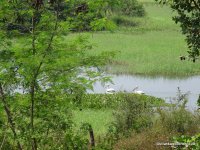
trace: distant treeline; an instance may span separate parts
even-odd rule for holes
[[[62,0],[63,2],[57,6],[56,1],[52,0],[45,0],[40,3],[34,6],[37,7],[42,7],[44,3],[49,3],[48,7],[49,11],[54,11],[59,10],[59,19],[60,19],[68,23],[69,31],[77,32],[84,31],[92,31],[109,30],[113,30],[117,25],[117,21],[110,19],[113,14],[129,16],[145,16],[145,11],[142,5],[136,0],[114,0],[116,1],[110,0],[74,0],[66,1]],[[31,31],[31,18],[25,13],[21,13],[25,8],[17,6],[15,12],[16,18],[15,16],[12,22],[8,22],[6,27],[8,31],[12,30],[16,30],[22,33],[26,33]],[[36,23],[40,21],[41,16],[39,15],[41,14],[38,10],[38,14],[35,17]],[[7,22],[8,18],[4,17],[6,18],[0,20],[0,22]],[[18,5],[17,0],[15,5]]]

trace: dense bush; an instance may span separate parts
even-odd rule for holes
[[[136,0],[119,0],[119,1],[118,5],[114,8],[115,11],[122,15],[133,16],[140,16],[140,17],[145,15],[145,11],[143,5],[141,4]]]
[[[30,116],[28,100],[29,96],[24,94],[25,95],[17,94],[13,96],[15,97],[10,98],[8,102],[13,113],[13,120],[15,120],[16,127],[19,137],[18,137],[23,147],[28,147],[26,148],[31,149],[31,144],[26,142],[30,136],[31,133],[31,137],[36,137],[38,144],[38,148],[45,149],[55,149],[59,148],[63,149],[84,149],[88,146],[89,142],[87,137],[88,131],[83,128],[79,129],[76,127],[72,121],[71,109],[76,108],[78,106],[84,109],[90,108],[95,109],[102,109],[109,108],[113,109],[119,107],[122,109],[125,103],[129,105],[126,101],[133,98],[133,102],[138,102],[134,105],[138,106],[139,112],[143,105],[144,104],[149,103],[150,107],[151,106],[159,105],[164,103],[163,100],[143,95],[129,94],[124,94],[122,93],[110,95],[106,94],[88,94],[82,95],[82,97],[71,94],[72,95],[51,95],[50,93],[42,94],[38,95],[35,108],[35,125],[37,125],[37,129],[36,127],[34,136],[29,129],[29,114]],[[7,126],[5,114],[1,114],[0,123],[0,141],[3,141],[3,148],[16,149],[16,144],[15,139],[12,138],[11,129]],[[110,134],[106,138],[111,141],[102,141],[97,147],[107,147],[106,142],[111,143],[112,146],[112,142],[115,137]],[[146,122],[144,122],[138,118],[139,125],[145,126]],[[2,105],[0,104],[1,113],[2,111]],[[78,98],[78,104],[77,102],[75,98]]]
[[[66,20],[69,21],[70,26],[70,30],[75,31],[82,31],[101,30],[113,30],[115,27],[114,23],[110,20],[107,17],[108,11],[109,13],[110,8],[109,6],[115,3],[109,0],[103,0],[105,1],[99,0],[95,1],[91,0],[77,0],[75,1],[68,1],[66,5],[68,7],[66,11]]]
[[[174,110],[170,111],[166,111],[160,110],[158,111],[160,115],[160,119],[161,123],[168,131],[172,131],[177,132],[183,134],[188,132],[189,133],[195,133],[198,129],[198,125],[200,122],[199,116],[192,113],[184,109],[179,108],[179,109]]]
[[[153,107],[157,106],[161,106],[165,105],[165,104],[164,100],[160,99],[161,98],[156,98],[151,96],[143,95],[123,93],[118,93],[116,94],[84,94],[82,98],[79,106],[80,106],[83,108],[99,109],[110,108],[114,109],[115,108],[119,107],[119,106],[127,101],[126,98],[127,95],[130,99],[135,99],[145,103],[145,102],[150,104]]]
[[[72,98],[70,97],[66,98],[66,97],[60,97],[50,95],[41,95],[39,99],[37,100],[35,116],[35,125],[37,125],[37,128],[34,128],[36,134],[32,134],[30,129],[29,116],[30,112],[29,111],[29,106],[26,100],[28,101],[28,95],[14,95],[17,97],[14,99],[10,99],[9,103],[13,113],[13,118],[18,136],[17,138],[20,142],[22,146],[22,149],[31,149],[31,143],[28,141],[30,137],[35,137],[37,141],[37,145],[38,149],[50,150],[51,149],[70,149],[68,150],[74,149],[78,150],[87,149],[89,142],[88,138],[86,136],[88,133],[87,129],[83,128],[77,128],[72,121],[72,115],[70,106],[67,102]],[[1,149],[10,150],[18,149],[16,140],[13,136],[8,124],[6,120],[5,114],[2,114],[0,120],[0,133]],[[3,110],[0,104],[0,112],[4,111]],[[66,104],[62,99],[65,98]],[[1,120],[5,124],[1,124]],[[14,105],[12,100],[15,100]]]
[[[188,101],[187,97],[188,95],[188,93],[182,93],[180,89],[178,87],[177,96],[173,105],[167,110],[158,109],[158,113],[160,117],[159,119],[162,126],[166,128],[168,131],[172,131],[183,134],[190,133],[190,134],[194,134],[200,129],[198,125],[200,122],[200,117],[198,112],[192,112],[188,110],[187,111],[186,105]]]
[[[144,16],[145,12],[143,6],[136,0],[118,0],[114,1],[108,0],[103,0],[105,1],[99,0],[95,1],[91,0],[77,0],[75,1],[67,1],[67,3],[62,7],[63,11],[61,18],[65,19],[70,22],[69,23],[69,27],[71,31],[88,31],[95,30],[93,31],[110,30],[114,30],[117,26],[113,23],[115,22],[119,26],[120,22],[116,20],[111,20],[109,16],[110,16],[114,13],[115,13],[127,16]],[[135,24],[128,20],[121,19],[122,23],[120,24],[125,25],[130,24],[130,25],[134,25]]]
[[[75,1],[68,1],[68,5],[67,3],[68,8],[66,12],[71,15],[67,15],[67,19],[70,23],[70,26],[71,30],[75,31],[79,31],[102,30],[112,30],[116,28],[115,24],[112,21],[109,16],[110,16],[114,13],[127,16],[143,16],[145,15],[145,11],[142,5],[136,0],[118,0],[114,1],[108,0],[103,0],[105,1],[99,0],[95,1],[91,0],[79,0]],[[122,25],[126,25],[127,23],[132,25],[135,23],[131,23],[131,21],[126,20],[122,20],[120,21],[125,21],[125,23],[121,23]],[[118,25],[119,21],[115,22],[116,20],[113,21]]]
[[[93,30],[97,31],[106,30],[114,30],[116,27],[115,23],[112,20],[110,16],[114,13],[127,16],[144,16],[145,12],[143,6],[136,0],[118,0],[114,1],[108,0],[99,0],[95,1],[91,0],[76,0],[66,1],[62,0],[60,4],[57,6],[54,1],[48,1],[49,4],[47,9],[52,11],[59,10],[59,13],[60,12],[58,16],[60,20],[63,20],[68,22],[68,26],[69,30],[74,32],[81,31],[89,31]],[[6,26],[5,27],[8,31],[15,30],[16,30],[22,33],[26,33],[30,32],[31,28],[31,19],[28,14],[20,13],[20,9],[23,10],[23,6],[22,6],[15,10],[16,12],[16,19],[14,19]],[[42,15],[41,17],[41,12],[38,12],[36,16],[35,15],[36,23],[38,23],[41,21]],[[132,23],[127,20],[120,20],[125,22],[124,24],[127,24],[126,22],[129,22],[128,24],[133,24]],[[0,19],[2,23],[6,22],[7,18]],[[118,25],[120,21],[115,20],[113,20],[116,21]],[[45,26],[41,27],[45,30]]]
[[[142,120],[142,124],[140,124],[140,120],[138,123],[137,115],[141,117],[139,118],[146,118],[141,115],[140,111],[136,114],[134,110],[141,110],[142,110],[140,106],[136,102],[131,104],[127,107],[124,106],[121,110],[116,113],[124,115],[116,115],[118,116],[116,120],[118,121],[116,127],[120,128],[125,134],[128,129],[128,121],[132,127],[136,127],[133,125],[140,125],[142,132],[134,132],[138,130],[133,130],[128,138],[122,138],[114,144],[114,149],[120,150],[123,149],[147,149],[151,150],[162,149],[171,149],[171,146],[157,145],[157,143],[162,143],[160,144],[178,142],[182,144],[181,146],[174,146],[175,149],[185,149],[189,144],[189,149],[199,149],[200,142],[199,141],[199,134],[198,134],[200,130],[199,125],[200,121],[199,112],[191,112],[186,109],[187,97],[186,99],[187,94],[181,94],[178,89],[177,98],[174,104],[169,107],[165,107],[159,108],[151,115],[147,113],[146,116],[150,116],[146,120]],[[130,108],[132,107],[134,108],[130,110],[126,108]],[[131,123],[130,118],[134,118]],[[124,132],[123,129],[127,129]],[[190,137],[194,134],[195,136]],[[147,110],[143,112],[148,112]],[[130,112],[130,114],[126,112]]]
[[[177,145],[175,148],[179,150],[180,149],[186,149],[199,150],[200,148],[200,134],[197,134],[197,135],[190,137],[192,136],[184,136],[174,137],[173,141],[177,143],[182,143],[182,145]]]
[[[130,95],[124,95],[124,101],[122,104],[121,102],[119,106],[114,112],[114,116],[115,120],[113,123],[114,127],[116,130],[116,134],[119,134],[126,135],[130,132],[133,131],[140,132],[143,128],[147,128],[151,126],[152,124],[151,116],[153,112],[153,110],[150,102],[141,100],[141,98],[139,97],[134,97]]]

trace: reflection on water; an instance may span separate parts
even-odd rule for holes
[[[117,91],[125,91],[130,92],[135,88],[133,87],[139,86],[139,90],[145,91],[144,92],[148,95],[150,95],[158,97],[163,98],[168,102],[174,98],[177,94],[177,87],[180,87],[182,93],[190,92],[189,97],[188,108],[193,110],[197,108],[197,104],[196,104],[198,97],[200,93],[200,76],[188,77],[190,78],[182,79],[169,79],[161,77],[156,78],[152,78],[136,76],[118,75],[120,76],[113,75],[113,80],[114,84],[110,86],[115,89]],[[105,93],[105,87],[103,87],[101,83],[96,83],[94,86],[94,91],[87,91],[90,93]]]

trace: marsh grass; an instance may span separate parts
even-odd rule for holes
[[[141,75],[162,76],[170,76],[170,77],[198,75],[200,74],[200,66],[199,61],[193,63],[188,60],[184,61],[180,61],[179,56],[186,55],[188,50],[186,42],[184,39],[185,38],[182,34],[179,26],[173,22],[172,18],[175,14],[169,7],[165,6],[160,6],[151,0],[141,0],[144,4],[145,9],[147,13],[145,17],[137,17],[117,16],[113,15],[114,19],[119,19],[119,21],[125,20],[125,24],[129,25],[124,26],[122,21],[120,26],[113,32],[105,31],[101,32],[85,33],[78,33],[89,37],[89,41],[93,43],[94,47],[93,51],[90,51],[90,53],[95,54],[105,51],[112,51],[116,53],[116,57],[108,66],[108,72],[116,74],[137,74]],[[70,38],[78,35],[74,34],[70,36]]]
[[[108,128],[110,124],[113,120],[112,110],[108,109],[98,109],[100,110],[94,109],[83,109],[82,111],[78,110],[74,110],[73,112],[74,120],[73,120],[79,128],[83,123],[87,123],[91,124],[92,127],[94,131],[94,134],[97,138],[97,136],[106,134],[108,130]]]
[[[93,35],[93,41],[97,42],[98,39],[98,47],[94,48],[97,53],[101,51],[114,51],[118,53],[114,61],[110,64],[112,69],[108,70],[112,73],[132,74],[155,75],[159,75],[168,76],[172,75],[177,76],[181,76],[194,75],[199,74],[200,68],[199,62],[193,63],[190,61],[180,61],[179,56],[182,55],[186,55],[187,48],[182,35],[178,35],[177,33],[171,31],[165,32],[152,31],[142,34],[128,34],[120,33],[116,34],[108,33],[100,33]]]

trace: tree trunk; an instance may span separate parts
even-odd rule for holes
[[[95,144],[94,133],[91,125],[89,125],[89,129],[90,139],[90,145],[91,149],[95,147]]]
[[[10,125],[10,127],[13,133],[15,139],[16,138],[17,138],[17,135],[15,129],[15,124],[14,124],[11,112],[6,101],[6,99],[3,89],[1,82],[0,85],[0,94],[3,105],[5,111],[7,116],[8,122]],[[22,147],[19,141],[18,142],[18,138],[17,140],[17,145],[19,150],[22,150]]]

